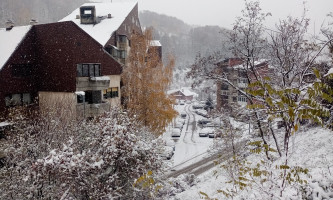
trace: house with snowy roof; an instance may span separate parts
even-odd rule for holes
[[[175,99],[178,100],[186,100],[191,101],[196,97],[199,95],[194,92],[193,92],[188,88],[184,87],[180,89],[170,90],[166,93]]]
[[[227,75],[228,80],[235,86],[243,90],[248,86],[247,72],[243,64],[245,62],[239,58],[229,58],[219,61],[216,65],[220,67],[217,73],[223,73]],[[217,90],[216,94],[217,108],[219,110],[224,107],[227,107],[233,104],[237,105],[246,106],[248,103],[246,96],[241,93],[236,89],[227,83],[221,81],[217,81]],[[255,66],[260,72],[263,77],[266,74],[271,73],[268,64],[264,59],[260,61],[256,61]],[[248,74],[250,79],[251,79],[252,74]]]
[[[122,65],[109,54],[100,43],[93,38],[72,21],[16,27],[8,23],[6,28],[0,28],[0,111],[5,111],[14,106],[33,105],[36,98],[40,109],[49,112],[64,112],[67,117],[72,116],[92,117],[110,109],[112,105],[120,106],[120,96],[119,92],[120,82],[120,76],[122,72]]]
[[[102,1],[87,3],[78,8],[57,23],[16,27],[9,21],[7,29],[0,29],[0,108],[0,112],[6,110],[6,108],[18,105],[28,105],[33,104],[34,99],[38,99],[39,107],[44,108],[55,107],[67,105],[66,111],[75,115],[90,117],[107,110],[112,106],[119,106],[121,97],[120,90],[120,77],[122,70],[122,64],[127,64],[127,58],[131,45],[131,34],[136,33],[142,33],[138,13],[138,4],[136,0],[124,0]]]
[[[137,0],[118,0],[106,1],[100,0],[90,3],[86,3],[61,20],[59,21],[71,21],[73,22],[103,46],[107,52],[108,52],[117,60],[125,65],[128,63],[128,56],[131,45],[131,35],[134,33],[142,34],[142,31],[138,15],[138,4]]]

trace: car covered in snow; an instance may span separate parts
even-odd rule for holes
[[[183,124],[184,126],[185,122],[185,119],[183,118],[177,118],[176,122],[179,123]]]
[[[183,112],[180,114],[181,118],[186,118],[187,114],[184,112]]]
[[[169,139],[165,141],[165,146],[171,147],[173,150],[174,152],[175,150],[175,142],[171,139]]]
[[[210,134],[214,133],[214,129],[212,128],[204,128],[199,131],[199,136],[202,137],[206,137]]]
[[[160,152],[160,156],[164,159],[168,159],[167,160],[171,159],[174,154],[174,152],[173,148],[168,146],[164,146],[161,153]]]
[[[204,105],[197,103],[196,103],[192,105],[192,108],[195,109],[203,109],[204,107]]]
[[[177,128],[173,128],[175,129],[172,129],[171,136],[174,137],[180,137],[181,135],[181,130]]]
[[[194,112],[199,115],[207,118],[208,116],[208,114],[206,110],[200,109],[198,109]]]
[[[220,129],[215,129],[214,132],[209,134],[208,137],[211,138],[221,138],[222,136],[222,130]]]
[[[180,121],[178,121],[174,123],[174,127],[172,128],[177,129],[178,129],[182,130],[184,123]]]

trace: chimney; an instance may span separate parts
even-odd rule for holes
[[[96,24],[97,22],[96,15],[96,11],[95,6],[83,6],[81,7],[80,8],[80,12],[81,24]]]
[[[39,22],[35,19],[31,19],[30,21],[30,25],[35,25]]]
[[[111,14],[107,14],[109,15],[106,17],[111,18],[112,17]]]
[[[5,24],[6,28],[6,31],[10,31],[14,26],[14,25],[13,21],[9,20],[7,20]]]

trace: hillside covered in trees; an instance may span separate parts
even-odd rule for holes
[[[50,0],[0,0],[0,27],[4,27],[7,20],[12,20],[16,26],[29,24],[31,19],[36,19],[40,23],[46,23],[55,22],[59,20],[65,16],[80,5],[88,0],[70,0],[72,1],[64,0],[56,0],[58,1]]]
[[[175,58],[174,78],[172,88],[178,88],[184,86],[191,86],[192,81],[185,76],[189,69],[189,66],[195,62],[195,58],[200,54],[202,56],[207,56],[212,54],[215,52],[221,52],[219,53],[228,56],[229,49],[228,40],[229,30],[216,26],[192,26],[174,17],[169,16],[149,11],[141,11],[139,14],[140,21],[142,27],[151,27],[154,31],[153,39],[160,40],[163,47],[163,62],[166,63],[166,59],[171,53]],[[214,87],[210,84],[210,88]]]

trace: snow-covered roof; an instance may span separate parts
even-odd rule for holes
[[[257,66],[258,66],[267,62],[267,60],[266,59],[262,59],[260,60],[254,61],[254,65]],[[232,67],[232,68],[237,69],[246,69],[245,63],[241,64],[233,66]]]
[[[0,71],[2,68],[18,46],[31,27],[31,25],[28,26],[24,26],[14,27],[10,30],[8,31],[7,32],[5,28],[0,28]]]
[[[192,92],[189,88],[185,87],[184,87],[180,89],[169,90],[167,93],[168,94],[172,94],[179,91],[185,95],[186,96],[198,96],[198,94],[194,92]]]
[[[160,47],[158,46],[162,46],[159,40],[151,40],[150,42],[150,46],[154,46],[153,47],[155,46]]]
[[[60,21],[72,21],[78,25],[82,29],[102,45],[104,46],[107,43],[114,31],[116,31],[124,21],[129,14],[133,9],[137,3],[137,0],[129,0],[125,1],[117,0],[107,1],[100,1],[93,3],[86,3],[81,6],[95,6],[96,12],[96,17],[104,17],[99,23],[95,24],[81,24],[79,19],[76,18],[77,15],[80,15],[80,8],[78,8],[71,13]],[[107,18],[108,14],[111,14],[111,18]]]

